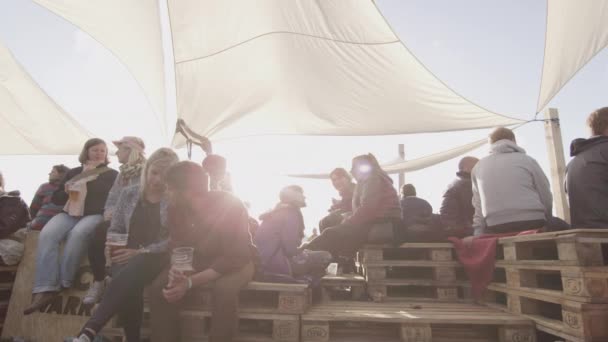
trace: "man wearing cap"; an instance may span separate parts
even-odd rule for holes
[[[104,252],[107,233],[116,204],[123,189],[132,185],[139,184],[140,180],[141,172],[146,160],[144,151],[145,147],[143,140],[137,137],[127,136],[119,140],[112,143],[118,148],[116,154],[120,165],[120,173],[116,179],[108,195],[104,209],[104,220],[96,229],[95,234],[88,251],[88,256],[94,278],[88,291],[82,301],[86,304],[93,304],[98,302],[103,294],[106,283],[106,260]]]

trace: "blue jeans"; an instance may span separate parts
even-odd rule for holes
[[[36,261],[36,270],[33,293],[38,293],[52,291],[58,291],[62,288],[70,288],[82,259],[85,254],[96,227],[103,219],[103,215],[92,215],[81,217],[72,217],[65,213],[60,213],[52,218],[41,231],[38,243]],[[60,244],[65,241],[62,259],[59,255]]]

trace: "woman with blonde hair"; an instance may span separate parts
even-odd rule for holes
[[[112,263],[111,272],[113,277],[97,309],[84,326],[75,341],[92,341],[110,319],[118,313],[128,342],[140,341],[140,329],[143,311],[143,290],[146,285],[156,278],[167,262],[166,252],[168,244],[167,215],[168,202],[166,194],[165,175],[167,170],[179,161],[177,155],[170,148],[161,148],[152,154],[143,168],[141,184],[128,187],[121,192],[112,219],[108,234],[127,234],[127,244],[125,248],[110,250]]]
[[[104,251],[107,232],[119,197],[124,188],[141,183],[141,178],[142,170],[146,161],[145,154],[145,145],[141,138],[130,136],[126,136],[120,140],[112,142],[117,148],[116,155],[121,166],[119,167],[120,173],[116,179],[108,195],[104,208],[104,220],[96,227],[94,236],[89,246],[88,252],[88,256],[94,278],[87,293],[83,299],[83,303],[88,304],[93,304],[98,302],[103,294],[107,283],[106,272],[106,259]]]
[[[64,205],[64,211],[54,216],[40,233],[36,257],[36,269],[33,290],[34,296],[32,304],[24,310],[24,314],[30,314],[50,303],[63,288],[70,288],[83,256],[92,237],[96,226],[103,221],[104,206],[111,187],[114,182],[118,172],[108,167],[109,162],[106,142],[95,137],[86,142],[79,157],[80,167],[69,170],[59,185],[58,190],[53,193],[52,202],[57,205]],[[59,246],[65,241],[62,258],[59,255]]]

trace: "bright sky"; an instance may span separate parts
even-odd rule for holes
[[[519,0],[506,2],[433,0],[376,0],[377,5],[408,48],[433,72],[454,90],[476,103],[495,112],[526,119],[534,117],[539,88],[544,45],[546,0]],[[156,121],[150,119],[151,110],[139,89],[124,67],[108,52],[79,30],[28,0],[5,0],[0,5],[0,40],[7,46],[41,86],[69,113],[81,119],[86,128],[112,131],[111,139],[126,135],[145,135],[158,130]],[[274,206],[280,187],[290,184],[301,184],[306,191],[309,205],[304,211],[307,229],[315,227],[336,194],[327,181],[291,179],[282,175],[292,172],[326,172],[337,166],[349,167],[349,161],[356,154],[372,152],[382,161],[395,159],[398,143],[405,143],[407,159],[412,159],[467,143],[486,136],[487,130],[478,131],[381,137],[272,137],[243,139],[217,143],[214,150],[228,158],[236,192],[242,199],[252,203],[252,213],[256,215]],[[566,153],[571,139],[588,135],[584,123],[586,116],[594,109],[605,106],[608,86],[608,49],[605,49],[572,80],[549,105],[559,109]],[[0,169],[5,175],[8,189],[20,189],[28,202],[38,185],[44,181],[51,165],[59,163],[77,166],[76,156],[0,157]],[[453,179],[458,158],[433,167],[406,175],[406,181],[415,184],[421,197],[426,198],[438,210],[445,187]],[[548,171],[543,123],[531,123],[517,131],[519,143]],[[145,141],[152,148],[162,145],[160,131],[157,141]],[[480,157],[487,153],[485,147],[471,153]],[[199,162],[202,157],[199,152],[193,159]]]

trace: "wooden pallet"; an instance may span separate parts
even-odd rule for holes
[[[389,279],[385,280],[371,281],[367,283],[367,290],[369,297],[378,302],[425,300],[450,302],[471,301],[470,286],[468,282],[448,282],[421,280],[396,280]]]
[[[540,265],[563,266],[608,266],[608,229],[576,229],[572,230],[501,238],[498,243],[497,258],[506,262],[517,263],[523,261]]]
[[[359,253],[360,259],[363,263],[379,261],[388,261],[393,260],[408,261],[449,261],[456,260],[453,251],[453,245],[450,243],[405,243],[396,247],[389,245],[365,245]]]
[[[300,340],[300,315],[263,314],[239,313],[238,333],[235,342],[264,342],[268,341],[297,342]],[[183,341],[193,342],[208,341],[211,313],[206,311],[183,310],[180,315],[181,329],[181,337]]]
[[[438,281],[451,282],[460,280],[463,281],[467,279],[466,275],[462,266],[458,261],[411,261],[376,261],[364,263],[363,267],[365,271],[366,280],[371,281],[389,279],[428,280],[434,280]]]
[[[564,266],[558,266],[530,264],[524,261],[513,264],[502,261],[497,261],[494,280],[497,284],[505,284],[510,288],[562,297],[568,300],[589,303],[608,303],[608,267],[604,266],[596,267]]]
[[[535,321],[538,327],[543,327],[550,333],[560,333],[570,341],[581,342],[603,342],[608,341],[608,304],[593,304],[567,300],[560,295],[551,295],[544,293],[532,292],[509,288],[505,285],[492,284],[488,287],[488,291],[485,299],[490,306],[502,309],[521,316],[529,318]]]
[[[361,300],[365,294],[366,284],[365,279],[361,276],[352,274],[354,275],[344,275],[334,276],[326,275],[321,279],[322,301],[327,302],[339,300]]]
[[[302,342],[332,341],[355,342],[359,341],[406,342],[496,342],[535,342],[534,327],[532,321],[478,305],[451,303],[422,303],[418,302],[402,303],[385,303],[381,304],[361,302],[344,302],[340,303],[331,303],[315,306],[307,313],[302,316]]]
[[[312,303],[312,292],[308,285],[302,284],[289,284],[254,282],[249,283],[241,292],[239,298],[239,312],[262,313],[271,313],[300,314],[306,312]],[[211,289],[203,289],[193,293],[193,299],[187,307],[188,309],[203,310],[211,310],[212,296]]]

